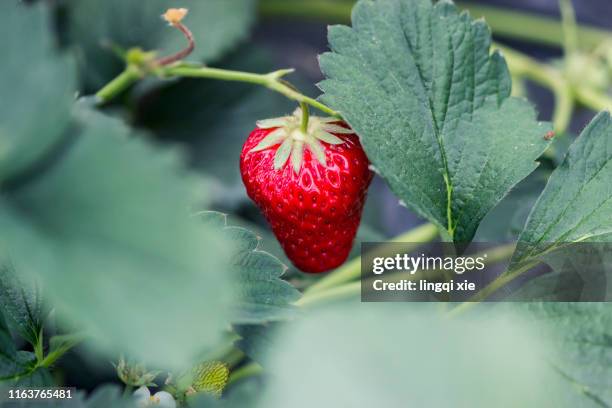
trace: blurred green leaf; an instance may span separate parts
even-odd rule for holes
[[[470,242],[481,220],[516,184],[537,168],[536,160],[544,151],[549,143],[543,138],[551,125],[537,122],[534,108],[524,100],[510,97],[510,78],[505,61],[498,53],[490,54],[491,34],[484,21],[474,21],[466,14],[460,14],[452,3],[443,1],[434,4],[429,0],[392,0],[379,2],[363,0],[357,3],[352,14],[352,27],[332,26],[329,30],[329,40],[332,52],[320,56],[321,68],[328,79],[320,84],[325,102],[340,112],[360,136],[365,150],[373,165],[394,191],[411,209],[447,231],[455,242]]]
[[[30,408],[121,408],[140,408],[133,399],[122,396],[122,390],[115,385],[105,385],[98,388],[88,396],[81,392],[73,393],[71,399],[66,399],[62,400],[58,399],[33,401],[29,400],[21,402],[15,401],[11,401],[10,407],[21,408],[19,407]]]
[[[553,268],[553,271],[531,279],[516,292],[512,294],[511,299],[525,301],[585,302],[596,301],[612,301],[612,288],[608,287],[608,282],[612,282],[612,244],[598,243],[578,243],[560,248],[543,256],[541,260]]]
[[[236,346],[250,358],[261,364],[265,362],[266,356],[271,355],[274,349],[274,340],[279,328],[279,324],[271,323],[272,324],[260,325],[240,325],[235,327],[235,331],[240,335],[240,339],[236,342]]]
[[[542,344],[529,324],[511,315],[477,316],[461,319],[450,319],[428,305],[390,305],[353,304],[337,308],[317,311],[288,328],[275,342],[274,350],[265,366],[270,375],[269,388],[259,407],[289,406],[293,408],[325,406],[370,407],[491,407],[506,403],[514,407],[558,406],[557,395],[563,380],[544,362]]]
[[[111,51],[112,45],[127,49],[133,47],[138,47],[148,50],[157,50],[164,55],[178,51],[186,46],[186,40],[178,30],[170,27],[159,17],[170,7],[185,7],[189,9],[189,13],[184,22],[193,32],[196,43],[196,49],[190,58],[208,62],[218,58],[226,51],[246,36],[255,16],[256,0],[187,0],[180,3],[170,0],[127,1],[123,0],[77,0],[68,2],[69,32],[70,41],[76,45],[79,54],[80,70],[87,91],[95,91],[109,81],[123,69],[122,61]]]
[[[74,97],[75,84],[73,63],[65,56],[59,55],[53,45],[53,37],[50,31],[49,17],[42,3],[28,7],[15,0],[0,1],[0,48],[5,56],[0,65],[0,142],[0,188],[8,179],[25,171],[49,151],[62,137],[69,123],[69,115]]]
[[[281,278],[287,268],[282,262],[272,255],[259,249],[260,238],[249,230],[239,227],[227,226],[226,215],[218,212],[204,212],[201,216],[205,223],[211,227],[216,226],[222,228],[224,237],[233,243],[234,250],[230,267],[238,294],[238,303],[232,306],[233,313],[232,324],[246,324],[261,323],[285,319],[293,314],[295,307],[293,303],[299,299],[300,293],[292,286]]]
[[[39,340],[43,324],[44,314],[41,295],[39,287],[35,282],[28,282],[24,281],[24,277],[18,277],[13,265],[10,261],[4,262],[0,261],[0,306],[5,315],[12,320],[21,336],[33,346],[37,345]]]
[[[182,169],[180,157],[175,151],[158,149],[143,141],[141,136],[131,134],[120,122],[83,109],[79,114],[82,130],[68,151],[43,175],[0,199],[0,248],[8,252],[18,271],[39,276],[49,298],[62,314],[74,319],[106,352],[121,352],[164,368],[180,367],[189,363],[191,357],[217,342],[228,321],[227,311],[231,295],[227,270],[228,242],[189,217],[189,211],[202,204],[202,185]]]
[[[104,408],[113,407],[122,408],[135,407],[136,405],[132,400],[122,397],[122,392],[119,387],[112,385],[104,386],[99,388],[92,393],[84,404],[82,408]]]
[[[193,398],[189,399],[189,408],[252,408],[256,406],[260,395],[262,394],[262,383],[256,378],[247,378],[225,390],[221,399],[215,398],[209,395],[203,394],[196,394]]]
[[[612,389],[609,382],[612,377],[612,305],[608,303],[535,302],[522,305],[534,317],[542,333],[553,334],[547,337],[551,344],[549,358],[552,364],[569,383],[565,388],[565,405],[572,407],[605,407],[612,406]]]
[[[517,264],[551,250],[559,244],[586,241],[609,241],[612,237],[612,183],[612,120],[609,113],[603,111],[592,121],[572,145],[564,161],[552,174],[546,187],[533,209],[519,238],[519,244],[512,263]]]

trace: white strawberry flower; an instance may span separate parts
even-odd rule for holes
[[[163,391],[158,392],[153,395],[152,396],[150,391],[145,385],[135,391],[133,395],[139,407],[176,408],[176,401],[170,393]]]

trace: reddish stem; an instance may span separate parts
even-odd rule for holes
[[[186,26],[179,22],[172,24],[172,26],[180,30],[184,35],[188,42],[188,46],[184,49],[180,51],[175,54],[165,57],[161,58],[156,61],[158,65],[163,66],[168,65],[183,59],[192,53],[195,48],[195,41],[192,33]]]

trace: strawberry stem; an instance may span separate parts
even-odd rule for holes
[[[479,303],[485,300],[500,289],[532,269],[539,264],[539,261],[532,261],[522,265],[516,269],[507,271],[498,277],[492,282],[481,290],[478,293],[468,300],[460,304],[453,309],[449,311],[449,316],[456,316],[470,309]]]
[[[195,48],[195,41],[192,33],[185,25],[180,22],[171,25],[181,31],[187,40],[189,45],[184,49],[176,53],[166,57],[161,58],[156,61],[159,66],[163,66],[171,64],[179,61],[183,59],[191,54]]]
[[[304,102],[300,102],[301,111],[302,113],[301,126],[300,128],[303,133],[308,133],[308,127],[310,113],[309,115],[309,109],[308,105]]]
[[[131,86],[141,78],[141,75],[138,68],[132,65],[128,65],[125,70],[96,93],[96,98],[99,104],[105,103],[120,94]]]
[[[308,307],[335,300],[360,296],[363,283],[368,283],[369,281],[354,280],[361,276],[361,258],[357,257],[332,273],[311,286],[305,291],[304,296],[297,301],[296,305],[302,307]],[[487,258],[485,264],[489,266],[498,264],[508,260],[513,255],[515,248],[515,244],[509,244],[496,247],[475,255],[480,256],[486,254]],[[417,280],[424,277],[423,270],[416,273],[409,273],[405,276],[398,274],[402,279],[411,280]],[[443,278],[443,271],[427,271],[427,278]],[[427,230],[419,227],[414,230],[406,233],[407,236],[423,232]],[[401,242],[402,236],[396,239],[392,239],[391,242]],[[457,306],[460,310],[469,306],[469,304]],[[497,288],[503,286],[502,281]],[[423,228],[427,226],[432,224],[426,224]],[[507,283],[506,278],[502,280]],[[487,295],[492,292],[487,292]]]
[[[293,69],[282,69],[266,74],[260,74],[212,68],[207,67],[201,64],[185,63],[181,61],[195,50],[195,41],[192,33],[181,21],[187,14],[187,9],[170,9],[162,16],[168,23],[182,32],[188,42],[187,48],[175,54],[155,60],[148,58],[149,54],[136,49],[138,55],[143,56],[138,61],[130,60],[129,55],[134,53],[126,52],[126,68],[121,74],[106,85],[96,93],[99,106],[111,100],[123,92],[139,80],[149,76],[155,76],[163,79],[173,77],[204,78],[217,80],[241,82],[264,86],[287,97],[299,103],[306,114],[303,120],[303,129],[308,126],[308,106],[311,106],[333,117],[341,118],[340,114],[322,103],[301,93],[291,84],[282,78],[293,72]]]

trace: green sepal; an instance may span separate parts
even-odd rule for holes
[[[340,145],[346,141],[334,134],[344,135],[353,134],[353,131],[337,124],[338,118],[323,118],[314,116],[309,118],[307,132],[301,131],[302,113],[299,107],[292,116],[288,116],[262,120],[257,122],[258,129],[276,129],[262,139],[249,153],[261,151],[279,145],[274,157],[274,170],[281,170],[290,158],[294,172],[298,175],[303,162],[304,148],[307,146],[315,157],[323,166],[327,166],[325,147],[321,142],[333,145]]]
[[[277,151],[274,158],[274,166],[275,170],[280,170],[285,164],[289,158],[292,151],[293,139],[287,137],[280,146]]]
[[[332,134],[322,130],[315,134],[315,137],[320,140],[329,144],[336,145],[345,143],[344,142],[344,141],[338,137]]]
[[[317,139],[313,138],[307,144],[308,147],[317,159],[323,166],[327,165],[325,152],[324,148],[321,143]]]
[[[280,128],[273,131],[261,140],[257,146],[250,151],[255,152],[260,151],[275,145],[282,143],[286,137],[284,129]]]
[[[299,174],[303,160],[304,142],[300,141],[294,141],[293,146],[291,157],[291,162],[294,170],[296,174]]]

